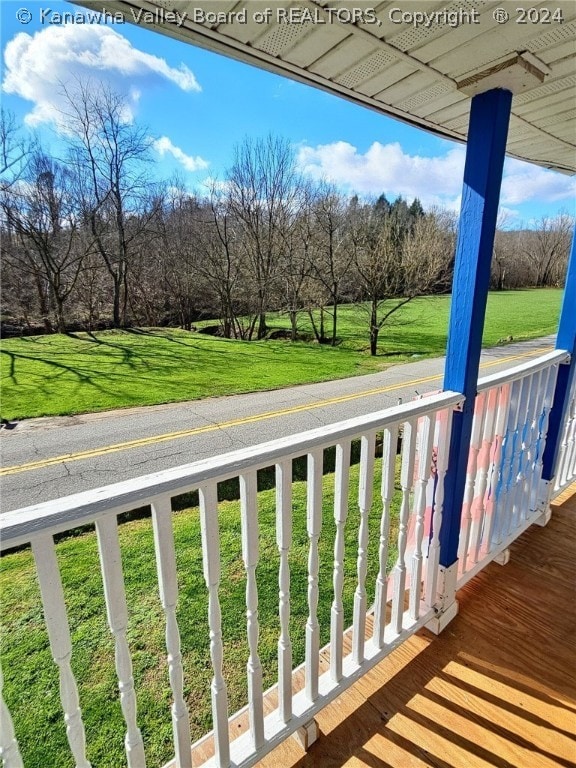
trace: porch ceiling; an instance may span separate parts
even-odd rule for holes
[[[457,87],[479,72],[490,69],[516,53],[529,52],[547,70],[542,82],[535,82],[514,96],[507,149],[509,155],[572,174],[576,172],[576,3],[561,0],[550,5],[550,14],[560,8],[563,21],[554,20],[536,3],[536,11],[522,24],[517,4],[487,0],[399,2],[332,2],[328,0],[269,0],[193,0],[83,0],[82,5],[110,12],[121,11],[130,22],[140,9],[159,13],[156,21],[145,25],[159,32],[315,86],[445,137],[465,141],[467,136],[470,97]],[[400,20],[402,12],[440,13],[431,24],[417,26]],[[374,9],[374,18],[348,22],[352,9]],[[470,21],[451,26],[447,12],[467,13]],[[171,10],[187,16],[180,27],[164,15]],[[272,8],[270,21],[258,23],[253,14]],[[502,7],[511,16],[507,23],[497,23],[494,17]],[[223,23],[209,14],[230,14]]]

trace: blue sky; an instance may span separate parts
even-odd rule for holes
[[[458,210],[464,155],[464,147],[317,90],[175,40],[132,24],[69,24],[47,23],[58,18],[53,13],[74,12],[86,13],[85,9],[68,3],[10,0],[0,5],[2,36],[2,102],[26,128],[35,129],[57,154],[59,147],[58,133],[59,85],[75,78],[102,80],[126,96],[131,118],[146,126],[156,142],[154,152],[159,177],[168,177],[177,171],[190,189],[202,191],[211,178],[223,178],[235,145],[246,136],[280,135],[293,143],[299,168],[310,177],[328,177],[344,191],[374,197],[384,192],[389,199],[419,197],[426,207],[439,204]],[[501,201],[509,226],[525,225],[563,210],[574,213],[575,179],[508,158],[505,169]],[[21,24],[18,15],[30,22]]]

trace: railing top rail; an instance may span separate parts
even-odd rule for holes
[[[371,430],[379,430],[391,425],[457,405],[465,400],[463,394],[447,391],[376,412],[270,441],[217,456],[117,483],[4,513],[0,517],[0,549],[4,550],[27,543],[35,536],[43,532],[59,533],[93,521],[107,513],[119,514],[148,504],[155,498],[167,495],[173,496],[187,492],[215,480],[220,481],[235,477],[249,469],[253,470],[269,466],[281,459],[297,457],[316,447],[328,446]]]
[[[477,391],[479,393],[500,385],[514,381],[544,369],[555,364],[559,364],[569,361],[570,357],[570,353],[565,350],[554,350],[539,357],[504,371],[486,376],[478,380]]]

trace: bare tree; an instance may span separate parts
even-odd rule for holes
[[[4,190],[13,185],[25,172],[31,156],[39,149],[34,141],[22,138],[13,113],[0,107],[0,179],[1,189]]]
[[[505,213],[500,212],[498,216],[496,228],[491,266],[491,288],[499,291],[504,290],[508,276],[509,256],[510,247],[512,240],[508,237],[509,233],[506,230],[509,223],[509,215]]]
[[[44,299],[43,314],[48,318],[47,292],[45,284],[40,280],[38,284],[35,277],[22,272],[18,265],[18,260],[22,253],[22,248],[18,237],[12,230],[9,215],[12,211],[12,207],[17,205],[18,197],[14,193],[15,189],[25,173],[34,149],[34,142],[22,137],[13,113],[1,107],[0,112],[0,193],[1,197],[0,216],[0,225],[2,241],[2,254],[3,312],[13,313],[28,325],[37,303],[39,285],[41,294]]]
[[[305,286],[310,282],[313,271],[313,259],[317,242],[317,236],[314,219],[313,210],[314,190],[311,184],[301,184],[300,194],[294,215],[290,223],[281,233],[283,239],[282,260],[277,289],[277,307],[287,312],[290,320],[290,330],[291,341],[296,341],[298,336],[297,316],[299,312],[303,310],[305,305]]]
[[[530,233],[510,228],[510,218],[507,213],[498,215],[497,227],[495,235],[491,268],[491,288],[498,291],[514,289],[534,284],[534,271],[529,261],[524,248],[526,237],[530,237]]]
[[[107,271],[98,253],[92,248],[86,255],[83,261],[83,266],[79,273],[71,300],[74,305],[75,312],[80,320],[85,324],[87,330],[91,331],[109,325],[111,314],[111,295]],[[85,229],[85,237],[90,235]]]
[[[397,231],[398,220],[390,215],[375,218],[373,206],[364,205],[358,209],[353,226],[354,279],[360,290],[360,296],[367,304],[371,355],[376,355],[380,331],[387,322],[408,303],[418,296],[427,295],[445,287],[451,267],[453,248],[453,236],[437,211],[421,216],[413,223],[411,230],[402,235]]]
[[[535,283],[536,287],[557,285],[562,281],[566,266],[567,255],[570,245],[570,237],[575,221],[566,213],[561,213],[555,217],[542,217],[537,226],[525,239],[524,250],[535,272]]]
[[[456,235],[455,218],[451,213],[443,209],[433,208],[415,220],[408,235],[403,239],[401,263],[405,278],[405,293],[412,298],[449,291],[452,281]]]
[[[354,257],[348,238],[348,208],[342,196],[333,185],[322,184],[314,204],[313,210],[317,232],[317,239],[313,263],[313,271],[316,279],[320,281],[327,291],[332,308],[332,322],[331,345],[337,345],[337,310],[342,291],[342,284],[350,269]]]
[[[199,235],[199,218],[202,214],[203,205],[197,198],[187,193],[182,183],[177,181],[170,184],[170,191],[165,191],[164,202],[156,218],[157,222],[158,236],[149,240],[144,250],[149,256],[149,268],[151,272],[148,291],[151,296],[156,295],[156,302],[162,304],[167,322],[171,324],[176,322],[184,329],[191,330],[193,321],[199,315],[199,300],[202,290],[198,264],[200,257],[200,253],[197,240]]]
[[[401,269],[400,258],[395,242],[396,238],[392,221],[389,216],[375,218],[373,206],[365,205],[357,208],[352,224],[351,235],[352,251],[354,259],[354,280],[361,300],[366,302],[368,313],[370,354],[376,356],[380,329],[392,314],[400,309],[406,301],[400,295],[404,280]]]
[[[250,289],[253,284],[251,277],[241,260],[244,254],[243,241],[245,234],[241,223],[237,219],[227,193],[218,184],[213,184],[210,191],[210,198],[202,208],[196,239],[196,247],[199,253],[198,270],[203,279],[211,306],[220,317],[222,334],[226,338],[235,337],[249,339],[253,334],[257,319],[250,293]]]
[[[227,207],[242,229],[241,245],[254,282],[254,312],[257,316],[257,339],[263,338],[267,332],[266,313],[270,308],[270,301],[279,273],[279,267],[286,241],[284,233],[291,225],[298,199],[298,189],[300,181],[296,173],[292,151],[286,140],[269,136],[265,139],[257,140],[245,139],[235,150],[233,163],[228,173],[227,188]]]
[[[112,280],[113,288],[113,324],[118,327],[126,326],[129,300],[129,268],[131,255],[155,211],[149,192],[151,185],[145,166],[151,142],[145,128],[135,126],[127,120],[125,103],[121,97],[102,86],[98,87],[91,83],[78,83],[76,89],[65,91],[67,106],[63,119],[70,137],[70,161],[81,180],[81,196],[84,218],[89,228],[99,254]]]
[[[302,294],[304,305],[308,314],[313,333],[316,340],[319,344],[323,344],[327,342],[326,330],[326,317],[327,313],[326,308],[330,301],[330,297],[325,285],[315,279],[309,277],[305,281],[302,287]],[[315,311],[318,315],[318,319],[315,318]]]
[[[53,306],[58,332],[66,331],[64,307],[74,288],[83,264],[84,258],[92,245],[80,225],[76,184],[73,174],[64,166],[39,151],[33,155],[28,167],[27,178],[2,191],[1,206],[15,247],[9,250],[7,256],[17,267],[31,276],[37,285],[40,307],[45,319],[47,330],[51,330],[48,310]]]

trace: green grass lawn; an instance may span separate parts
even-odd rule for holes
[[[57,669],[50,656],[32,555],[26,550],[4,556],[0,561],[0,592],[2,604],[1,662],[4,675],[4,696],[11,711],[25,766],[69,768],[73,765],[68,749],[58,691]],[[123,749],[124,727],[119,704],[112,637],[107,627],[95,532],[90,532],[58,542],[57,551],[73,639],[72,666],[76,675],[87,736],[88,756],[95,768],[116,768],[126,763]],[[160,766],[173,756],[168,677],[164,636],[164,620],[159,600],[151,524],[148,518],[121,524],[120,536],[130,621],[128,639],[132,654],[140,722],[149,766]],[[211,728],[210,687],[211,671],[209,649],[207,594],[202,572],[201,540],[198,510],[191,507],[173,515],[180,593],[178,616],[185,674],[185,694],[189,707],[194,741]],[[238,501],[223,501],[219,510],[221,558],[223,566],[220,594],[225,652],[225,672],[231,714],[246,703],[246,660],[245,572],[241,556],[240,513]],[[277,681],[278,601],[278,552],[275,537],[275,491],[269,489],[258,494],[260,561],[257,570],[261,632],[259,647],[264,673],[264,690]],[[307,617],[307,586],[306,483],[298,480],[293,486],[294,526],[290,556],[291,576],[291,633],[295,666],[304,659],[304,630]],[[320,543],[320,593],[319,616],[322,646],[329,641],[334,536],[333,505],[334,475],[327,474],[323,482],[323,528]],[[352,466],[347,527],[344,588],[345,626],[351,625],[355,586],[359,513],[357,505],[358,466]],[[377,459],[374,486],[375,502],[370,513],[370,539],[367,587],[369,605],[373,599],[378,566],[378,535],[381,507],[378,476],[381,462]],[[399,497],[393,503],[392,543],[396,540]],[[391,547],[389,566],[395,561],[395,550]]]
[[[361,306],[345,305],[339,308],[339,346],[333,347],[312,343],[277,341],[246,342],[220,339],[174,329],[139,330],[28,337],[6,340],[2,344],[2,418],[10,420],[45,415],[62,415],[141,405],[147,405],[270,389],[299,384],[323,381],[372,372],[415,355],[443,355],[445,348],[450,296],[415,299],[381,334],[378,357],[372,359],[367,352],[367,314]],[[493,293],[489,297],[484,346],[492,346],[511,335],[516,341],[555,332],[562,293],[558,290],[546,290]],[[288,327],[288,321],[285,316],[271,315],[271,327]],[[299,326],[303,332],[309,331],[309,319],[302,313]]]
[[[494,346],[511,335],[516,342],[556,332],[562,295],[562,291],[555,289],[491,292],[488,297],[487,312],[483,338],[483,347]],[[389,324],[384,326],[380,334],[379,345],[379,356],[410,356],[414,354],[441,356],[445,354],[451,299],[449,295],[417,298],[390,319]],[[341,346],[368,354],[367,311],[362,305],[343,305],[338,308],[338,336],[341,340]],[[270,325],[289,329],[289,319],[284,315],[271,315]],[[303,332],[313,333],[307,314],[301,314],[299,327]],[[331,315],[325,314],[326,332],[330,331]]]

